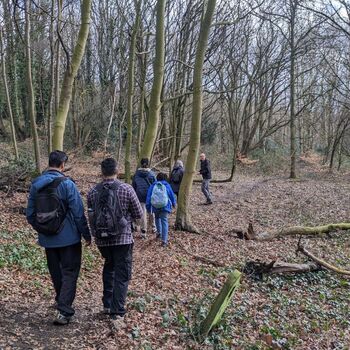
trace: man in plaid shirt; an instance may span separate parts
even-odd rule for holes
[[[104,313],[109,314],[114,327],[117,328],[123,327],[124,323],[124,316],[126,312],[125,304],[129,282],[131,278],[132,268],[132,263],[133,239],[131,227],[132,222],[140,219],[143,214],[143,210],[134,189],[130,185],[123,183],[116,179],[118,174],[117,163],[113,158],[107,158],[101,164],[101,169],[103,177],[102,184],[106,184],[115,185],[116,196],[119,200],[120,207],[123,216],[127,221],[127,225],[117,234],[101,238],[95,237],[95,242],[102,255],[105,260],[103,270],[103,299]],[[96,199],[99,194],[98,192],[99,184],[92,188],[88,194],[88,210],[89,218],[92,234],[95,235],[94,229],[96,229],[93,214],[96,209]]]

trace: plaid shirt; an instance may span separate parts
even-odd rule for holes
[[[131,229],[131,222],[141,218],[143,215],[143,210],[135,192],[133,188],[128,184],[120,182],[119,180],[108,179],[103,181],[109,183],[116,182],[120,185],[117,190],[117,195],[119,198],[122,211],[123,215],[127,219],[129,223],[128,228],[128,232],[125,234],[117,235],[116,237],[106,238],[95,238],[95,242],[97,246],[102,247],[120,245],[130,244],[134,242]],[[97,194],[96,185],[92,188],[88,194],[87,200],[88,204],[88,208],[92,208],[95,198]]]

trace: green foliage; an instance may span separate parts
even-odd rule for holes
[[[0,268],[7,267],[15,267],[29,271],[34,274],[43,274],[47,273],[46,260],[43,250],[36,244],[32,243],[30,239],[31,235],[31,231],[18,231],[14,233],[0,232],[0,238],[5,240],[0,246]]]

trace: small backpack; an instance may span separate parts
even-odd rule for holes
[[[89,219],[90,223],[93,227],[94,236],[98,238],[107,238],[114,237],[123,233],[125,233],[128,222],[123,215],[119,198],[116,192],[121,184],[114,182],[112,183],[102,183],[96,186],[97,194],[94,201],[92,210],[89,209]]]
[[[66,218],[67,210],[65,203],[59,198],[58,194],[57,189],[60,183],[68,179],[68,177],[61,176],[56,178],[50,183],[39,190],[36,195],[35,202],[35,221],[33,225],[34,229],[38,232],[42,234],[50,236],[55,235],[59,233],[63,227],[65,218]]]
[[[180,183],[181,181],[181,173],[178,168],[176,169],[174,169],[171,174],[171,182],[175,183],[176,184]]]
[[[151,196],[151,202],[152,206],[158,209],[164,208],[168,203],[169,198],[168,197],[167,190],[166,186],[162,183],[160,182],[156,182],[153,188]]]

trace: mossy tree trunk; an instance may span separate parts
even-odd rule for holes
[[[16,134],[12,109],[10,97],[7,80],[6,68],[6,64],[4,55],[3,40],[3,29],[4,28],[0,27],[0,49],[2,68],[2,74],[3,80],[6,99],[6,100],[8,107],[8,111],[10,120],[11,134],[14,150],[16,160],[18,160],[19,156],[16,138]]]
[[[178,204],[176,220],[176,229],[192,232],[196,232],[197,231],[191,223],[190,216],[188,211],[189,199],[191,194],[193,179],[196,167],[200,144],[201,125],[202,103],[202,80],[204,59],[208,41],[211,25],[216,3],[216,0],[208,0],[207,7],[203,9],[203,13],[194,67],[193,86],[193,93],[192,116],[190,142],[188,154],[186,162],[184,176],[181,183]]]
[[[28,94],[28,99],[27,108],[30,119],[31,124],[31,128],[33,140],[33,144],[35,157],[36,169],[37,173],[40,173],[40,155],[39,140],[37,130],[36,120],[35,113],[35,101],[33,85],[32,80],[31,53],[30,40],[30,0],[25,0],[25,29],[26,63],[26,79]]]
[[[156,29],[156,51],[153,66],[154,78],[151,92],[151,96],[149,106],[149,115],[145,132],[144,141],[141,149],[139,158],[151,158],[157,135],[160,114],[161,102],[160,100],[163,83],[164,71],[164,58],[165,54],[164,31],[164,24],[166,0],[157,0]]]
[[[215,300],[211,307],[208,315],[200,325],[199,337],[202,342],[214,326],[218,324],[224,312],[229,305],[234,293],[239,286],[240,282],[241,274],[238,270],[234,270],[233,272],[229,274],[227,279],[224,285]]]
[[[73,84],[82,60],[84,53],[89,31],[91,4],[91,0],[83,0],[81,7],[81,24],[76,45],[74,49],[71,61],[67,62],[67,68],[64,77],[60,95],[58,110],[55,118],[53,136],[52,144],[54,149],[63,150],[64,135],[66,122],[72,95]]]
[[[136,44],[137,34],[139,29],[141,16],[140,12],[142,0],[137,0],[139,1],[135,1],[136,13],[136,17],[131,37],[129,57],[128,68],[128,86],[127,109],[127,113],[126,117],[127,121],[127,135],[126,139],[125,160],[125,180],[127,183],[131,183],[131,163],[130,159],[131,155],[132,139],[132,131],[133,125],[132,121],[133,109],[134,84],[135,78],[134,79],[135,71],[135,58]]]

